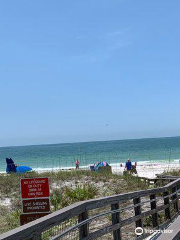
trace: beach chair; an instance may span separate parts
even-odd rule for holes
[[[11,159],[7,158],[6,157],[7,168],[6,166],[6,171],[7,173],[16,172],[16,165],[15,165],[13,160],[10,158]]]
[[[9,173],[25,173],[33,170],[32,169],[32,168],[28,166],[17,166],[11,158],[6,158],[7,167],[6,168],[6,172]]]

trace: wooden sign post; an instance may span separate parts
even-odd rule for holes
[[[22,207],[23,213],[20,217],[20,221],[21,225],[23,225],[29,222],[33,221],[50,213],[49,189],[49,179],[47,178],[25,178],[20,180],[21,192]]]

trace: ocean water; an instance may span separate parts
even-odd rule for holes
[[[6,157],[11,158],[19,165],[26,165],[30,166],[35,170],[53,170],[59,168],[69,168],[75,166],[75,161],[77,157],[80,162],[80,166],[86,166],[101,161],[106,161],[111,164],[117,164],[125,162],[127,158],[131,158],[132,161],[147,161],[158,162],[162,161],[167,162],[172,162],[176,159],[180,159],[180,137],[172,137],[168,138],[162,138],[140,139],[127,140],[107,141],[92,142],[78,143],[56,144],[46,145],[20,146],[16,147],[0,147],[0,172],[4,172],[6,168],[6,164],[5,161]]]

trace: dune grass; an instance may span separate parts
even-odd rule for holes
[[[178,170],[165,171],[165,173],[164,171],[162,175],[169,175],[176,176],[180,176],[180,169],[176,169]]]
[[[0,234],[19,226],[19,218],[21,213],[20,186],[20,179],[26,177],[49,177],[50,185],[50,194],[51,210],[52,212],[79,201],[100,197],[108,196],[123,193],[145,189],[149,188],[145,183],[140,181],[139,179],[135,177],[130,175],[122,176],[115,174],[104,172],[105,173],[86,171],[76,170],[78,171],[63,171],[55,172],[37,173],[33,172],[22,175],[13,174],[5,175],[0,175],[0,224]],[[6,199],[10,199],[11,205],[6,207],[3,203]]]

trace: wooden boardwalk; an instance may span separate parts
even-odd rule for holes
[[[171,224],[170,225],[168,228],[166,228],[167,233],[166,231],[166,233],[162,233],[157,239],[158,240],[179,240],[180,238],[180,216]]]

